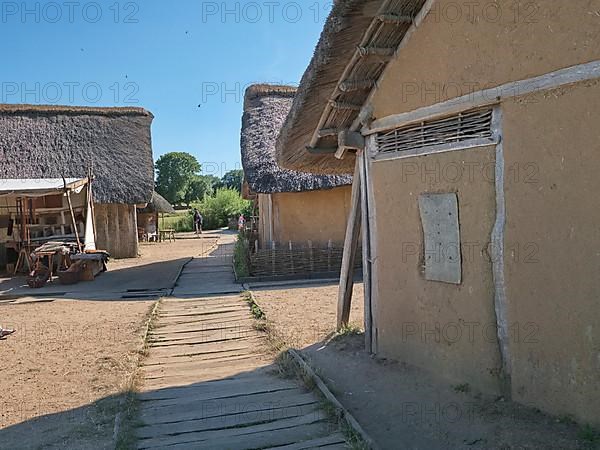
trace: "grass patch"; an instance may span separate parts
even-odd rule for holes
[[[115,425],[119,427],[114,432],[115,448],[118,450],[127,450],[136,447],[137,438],[135,434],[135,429],[142,425],[139,419],[139,400],[137,396],[138,388],[141,382],[140,378],[139,365],[140,359],[138,359],[138,363],[135,371],[129,380],[127,390],[123,392],[118,407],[118,411],[115,415]],[[147,356],[149,349],[149,336],[154,327],[161,301],[157,301],[149,308],[146,321],[141,330],[141,347],[138,351],[139,358]]]
[[[236,243],[234,249],[234,266],[235,272],[238,278],[248,277],[250,274],[249,245],[248,239],[241,233],[238,235]]]
[[[252,315],[254,319],[262,321],[266,320],[266,316],[260,307],[256,302],[252,293],[246,292],[243,296],[245,301],[247,302],[250,308]]]

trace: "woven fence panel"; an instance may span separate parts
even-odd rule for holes
[[[264,276],[280,276],[310,273],[319,273],[340,272],[343,253],[343,249],[341,246],[328,248],[313,248],[299,247],[290,249],[289,246],[272,249],[260,249],[250,255],[250,270],[251,276],[257,277]],[[356,267],[360,267],[362,263],[361,253],[359,248],[356,259]]]

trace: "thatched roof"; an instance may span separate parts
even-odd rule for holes
[[[95,202],[134,204],[150,202],[154,188],[154,176],[150,129],[153,115],[142,108],[111,108],[23,105],[0,105],[0,173],[2,178],[33,178],[85,177],[91,166],[95,178],[93,187]]]
[[[152,194],[152,198],[145,208],[137,210],[141,213],[167,213],[171,214],[176,212],[172,205],[161,195],[154,191]]]
[[[322,153],[337,148],[337,132],[346,129],[357,123],[359,112],[392,56],[381,49],[387,49],[392,53],[396,50],[411,25],[411,21],[421,9],[426,0],[339,0],[335,4],[327,20],[312,59],[302,79],[290,113],[282,128],[277,144],[277,160],[283,167],[320,173],[352,173],[354,168],[354,156],[348,156],[343,160],[337,160],[332,153]],[[309,151],[308,147],[322,150]]]
[[[296,88],[289,86],[259,85],[253,85],[246,90],[242,122],[241,143],[242,162],[246,180],[252,192],[260,193],[299,192],[331,188],[352,183],[352,178],[348,176],[325,176],[283,169],[277,165],[275,158],[275,142],[281,127],[290,109]]]

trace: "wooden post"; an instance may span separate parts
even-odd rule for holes
[[[309,252],[309,256],[310,272],[313,273],[314,271],[314,259],[313,248],[313,244],[311,240],[309,240],[308,243]]]
[[[79,252],[82,252],[82,247],[80,239],[76,221],[72,204],[70,196],[70,192],[67,187],[66,179],[65,179],[63,175],[63,179],[65,194],[66,194],[69,208],[73,227],[76,238],[77,243]]]
[[[293,249],[293,245],[291,239],[289,242],[290,261],[290,265],[291,273],[294,273],[294,266]]]
[[[355,263],[355,259],[360,235],[361,217],[361,184],[360,159],[357,156],[352,187],[351,204],[351,209],[348,219],[344,245],[338,297],[337,324],[338,330],[348,325],[351,305],[353,285],[353,276]]]
[[[367,172],[367,160],[368,156],[367,152],[362,152],[362,154],[358,155],[360,167],[361,187],[362,237],[363,276],[364,292],[364,316],[365,338],[365,348],[367,352],[372,353],[373,349],[372,342],[372,319],[371,296],[371,249],[369,215]]]

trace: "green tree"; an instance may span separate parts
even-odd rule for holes
[[[193,155],[183,152],[173,152],[162,155],[155,164],[157,174],[156,191],[172,204],[178,204],[185,201],[189,185],[193,181],[195,176],[198,176],[201,170],[201,165]]]
[[[223,187],[230,189],[234,189],[241,193],[243,178],[243,170],[233,170],[224,174],[221,181],[222,181]]]
[[[203,200],[207,196],[212,196],[214,192],[214,187],[213,189],[214,181],[212,178],[217,178],[211,176],[195,175],[188,184],[185,195],[184,201],[188,204],[192,202]]]

